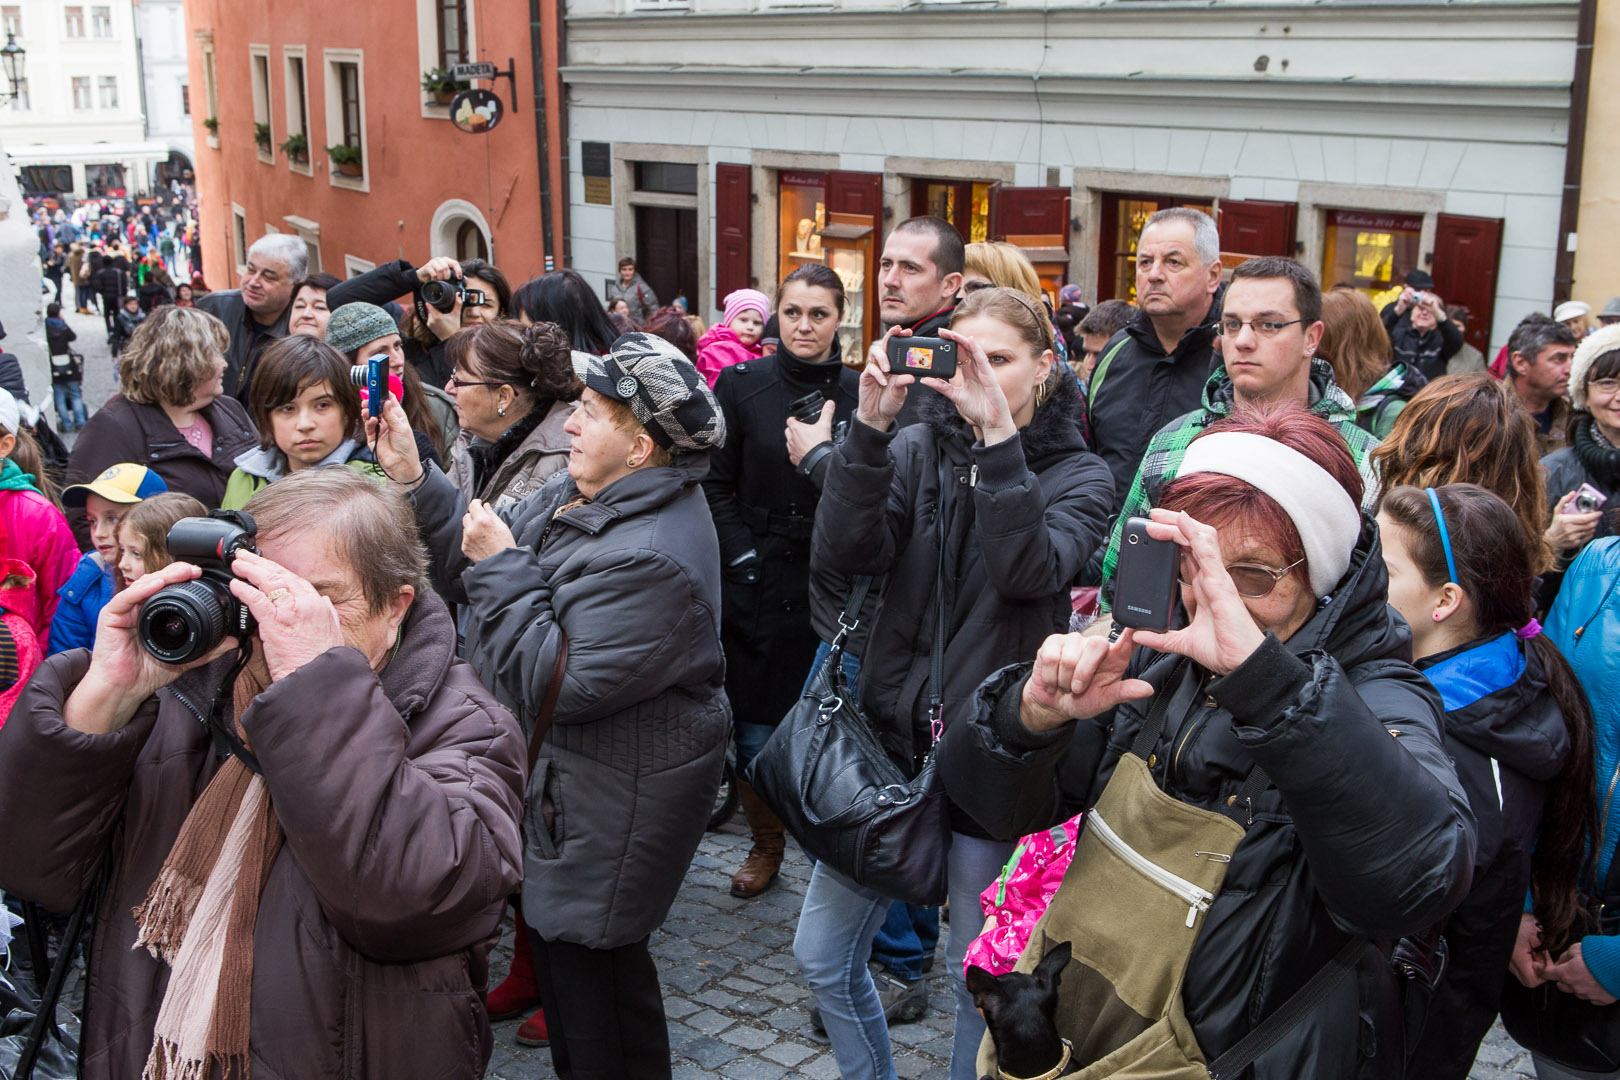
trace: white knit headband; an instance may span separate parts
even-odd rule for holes
[[[1327,596],[1347,570],[1361,530],[1360,510],[1340,483],[1314,461],[1290,447],[1260,435],[1241,432],[1220,432],[1196,438],[1188,447],[1176,478],[1198,473],[1213,473],[1230,476],[1249,484],[1277,502],[1292,520],[1303,542],[1312,590],[1316,597]]]

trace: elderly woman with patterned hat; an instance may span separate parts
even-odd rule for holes
[[[724,417],[695,366],[664,340],[636,332],[619,338],[605,357],[574,355],[575,372],[586,387],[565,428],[571,441],[567,469],[527,498],[496,511],[478,499],[467,504],[453,482],[435,467],[418,465],[405,415],[394,400],[369,428],[388,474],[407,483],[440,592],[468,608],[466,655],[484,680],[532,732],[537,723],[551,722],[528,784],[523,902],[555,1061],[560,1076],[659,1078],[671,1075],[665,1018],[648,936],[664,921],[700,839],[718,786],[730,719],[720,638],[720,554],[702,485],[710,451],[725,439]]]

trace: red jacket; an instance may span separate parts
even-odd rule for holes
[[[0,490],[0,560],[16,560],[27,565],[33,577],[31,598],[25,597],[21,588],[8,592],[0,602],[8,610],[19,614],[29,622],[38,641],[47,641],[50,621],[58,605],[57,591],[73,573],[79,558],[79,550],[62,512],[35,490]]]

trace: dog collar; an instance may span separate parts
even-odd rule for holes
[[[1033,1077],[1017,1077],[1003,1070],[998,1068],[999,1080],[1055,1080],[1062,1075],[1069,1064],[1072,1056],[1072,1046],[1069,1040],[1065,1038],[1061,1040],[1063,1047],[1063,1051],[1060,1060],[1054,1067],[1043,1073]]]

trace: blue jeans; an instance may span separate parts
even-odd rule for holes
[[[807,890],[793,946],[795,958],[816,1000],[843,1080],[891,1080],[896,1076],[888,1033],[874,981],[865,963],[873,940],[893,902],[817,863]],[[986,1027],[966,988],[963,963],[968,948],[983,924],[978,897],[1002,869],[1014,845],[953,833],[948,858],[948,893],[953,913],[945,955],[956,1002],[950,1080],[977,1080],[976,1057]]]
[[[82,399],[82,383],[78,381],[53,383],[53,394],[58,423],[62,429],[83,427],[87,420],[86,413]]]

